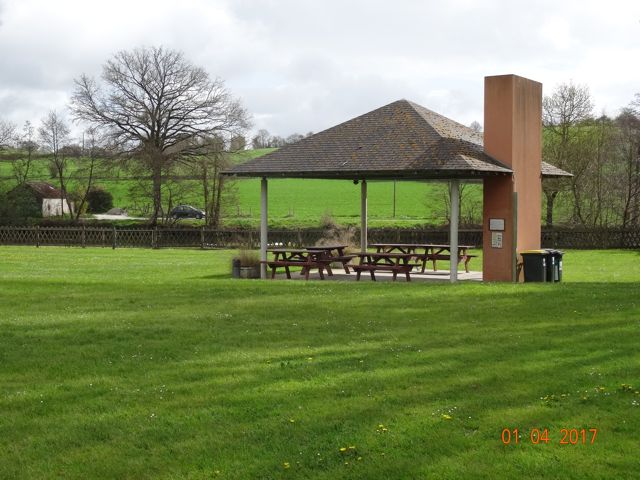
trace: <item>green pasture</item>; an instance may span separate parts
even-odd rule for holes
[[[330,216],[341,225],[360,224],[360,185],[354,185],[352,181],[296,179],[270,179],[269,184],[269,205],[270,225],[274,228],[317,227],[323,216]],[[368,206],[369,222],[372,227],[412,227],[422,225],[438,226],[448,223],[447,193],[447,183],[398,181],[394,182],[370,182],[368,190]],[[150,181],[132,179],[130,173],[121,168],[112,168],[99,172],[95,184],[109,191],[114,196],[114,206],[124,208],[133,216],[143,216],[151,211]],[[228,227],[247,226],[256,228],[259,224],[260,200],[260,180],[248,178],[231,180],[235,198],[224,210],[223,224]],[[180,180],[179,184],[164,189],[163,196],[167,209],[170,194],[173,206],[183,203],[203,207],[202,186],[197,180]],[[461,207],[461,225],[480,223],[482,214],[482,187],[479,183],[464,186]],[[31,178],[50,182],[57,186],[57,180],[49,178],[46,158],[38,158],[33,165]],[[569,217],[567,192],[562,192],[557,199],[556,218],[560,221]],[[268,152],[273,149],[246,150],[231,157],[234,162],[239,163]],[[11,163],[5,160],[0,162],[0,178],[4,178],[4,190],[11,188]],[[69,191],[80,189],[80,183],[75,179],[69,182]],[[69,159],[69,171],[77,171],[78,165],[76,159]]]
[[[567,251],[562,284],[405,283],[234,280],[229,278],[231,251],[0,247],[0,479],[114,479],[284,479],[543,478],[572,479],[635,478],[638,472],[637,449],[640,426],[640,284],[638,251]],[[562,429],[598,429],[594,443],[560,444]],[[519,444],[504,445],[500,437],[504,428],[520,430]],[[549,429],[549,442],[531,443],[530,431]]]

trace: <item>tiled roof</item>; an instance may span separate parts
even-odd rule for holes
[[[55,198],[59,199],[62,195],[60,190],[54,187],[50,184],[46,182],[40,182],[32,181],[25,184],[32,189],[40,198]]]
[[[559,177],[572,177],[572,174],[546,162],[542,161],[541,167],[541,171],[542,177],[550,178]]]
[[[294,144],[287,145],[275,151],[231,168],[225,174],[244,176],[335,178],[413,178],[418,179],[441,178],[471,178],[499,174],[510,174],[511,170],[485,153],[482,147],[482,136],[469,128],[407,100],[400,100],[303,139]]]
[[[482,134],[439,114],[407,100],[399,100],[267,154],[231,168],[224,173],[229,175],[279,177],[369,179],[374,178],[384,179],[409,178],[414,179],[479,178],[484,176],[510,174],[510,169],[484,152]],[[561,170],[543,163],[543,176],[546,169],[554,176],[561,176]]]

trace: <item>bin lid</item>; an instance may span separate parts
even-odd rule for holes
[[[529,254],[544,254],[546,255],[548,253],[547,250],[537,249],[539,250],[528,250],[520,252],[522,255]]]

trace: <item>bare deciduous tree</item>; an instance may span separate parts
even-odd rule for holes
[[[223,208],[227,208],[233,205],[237,200],[235,185],[233,181],[222,176],[221,172],[231,166],[229,156],[224,147],[224,140],[218,136],[207,140],[203,148],[203,154],[199,156],[194,166],[195,176],[200,180],[202,187],[204,207],[206,214],[206,222],[209,227],[217,228],[220,224]]]
[[[15,130],[15,126],[13,123],[0,119],[0,148],[7,147],[12,144],[14,140]]]
[[[43,147],[49,154],[52,170],[55,171],[59,184],[61,194],[60,201],[61,214],[64,216],[64,204],[67,197],[66,187],[67,173],[67,161],[63,149],[69,141],[69,135],[70,131],[66,122],[54,111],[50,111],[48,115],[42,119],[41,125],[38,130],[40,140]]]
[[[640,222],[640,112],[634,109],[634,103],[630,108],[624,109],[616,119],[616,123],[618,127],[616,147],[619,167],[614,170],[613,182],[616,188],[621,194],[622,212],[620,222],[622,227],[637,226]]]
[[[473,131],[479,133],[483,131],[482,125],[477,121],[474,120],[469,126]]]
[[[246,147],[246,140],[244,136],[242,135],[237,135],[233,137],[232,137],[230,141],[230,144],[229,148],[231,152],[236,152],[243,151]]]
[[[252,139],[252,145],[253,149],[257,149],[266,148],[269,146],[270,139],[271,137],[268,131],[264,129],[260,129],[257,133]]]
[[[78,167],[75,173],[75,177],[81,186],[79,204],[76,209],[75,218],[78,220],[86,203],[89,193],[93,187],[96,173],[105,160],[106,148],[106,140],[96,128],[89,128],[85,133],[83,139],[84,149],[84,156],[78,158]]]
[[[118,52],[103,67],[102,84],[84,75],[76,80],[71,105],[75,118],[107,131],[115,144],[141,161],[145,168],[151,174],[154,206],[151,221],[155,224],[162,211],[162,189],[163,177],[174,165],[200,153],[203,139],[214,135],[233,136],[241,132],[248,126],[247,113],[238,100],[232,97],[220,79],[212,80],[206,71],[190,63],[181,52],[158,47],[150,47]]]
[[[28,181],[30,170],[32,165],[33,155],[38,148],[38,144],[35,140],[35,130],[30,121],[26,121],[23,127],[22,134],[19,140],[18,145],[20,149],[26,156],[22,156],[17,158],[12,161],[12,169],[18,185],[25,183]]]
[[[582,180],[582,176],[587,171],[585,159],[579,151],[581,130],[576,127],[582,122],[590,118],[593,107],[588,87],[571,83],[558,86],[551,96],[543,98],[543,124],[545,128],[545,134],[543,138],[543,160],[574,174],[571,180],[571,189],[575,197],[580,194],[575,185]],[[551,179],[543,181],[543,191],[547,200],[546,222],[549,227],[553,224],[553,214],[554,204],[557,196],[566,186],[565,181],[560,179]],[[574,216],[580,217],[579,198],[574,203]]]

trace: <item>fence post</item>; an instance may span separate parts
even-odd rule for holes
[[[205,247],[205,227],[203,226],[202,225],[200,235],[201,245],[201,249],[204,249]]]
[[[157,225],[152,231],[151,242],[151,246],[153,249],[157,249]]]
[[[81,242],[82,248],[85,248],[86,246],[86,234],[85,227],[83,224],[81,234]]]
[[[40,228],[38,224],[35,228],[36,228],[36,247],[39,248],[40,244]]]
[[[113,249],[116,249],[117,241],[117,231],[115,225],[113,228],[112,246]]]

